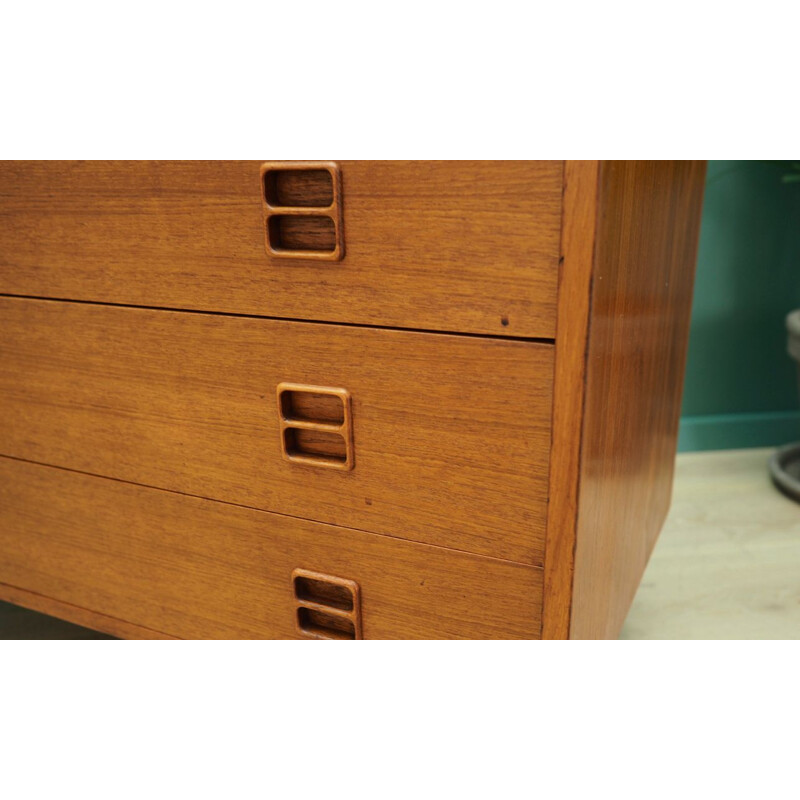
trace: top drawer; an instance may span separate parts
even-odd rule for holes
[[[554,338],[563,169],[561,162],[342,162],[338,162],[339,198],[323,173],[288,164],[262,181],[262,162],[4,162],[0,168],[0,293],[422,329],[545,338]],[[299,206],[300,214],[272,214],[272,248],[266,246],[264,196],[275,206]],[[320,205],[331,205],[336,212],[328,217],[313,212]],[[313,249],[335,257],[316,257]]]

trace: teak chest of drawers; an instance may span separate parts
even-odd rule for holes
[[[5,162],[0,175],[0,598],[122,636],[154,638],[596,638],[617,636],[669,505],[705,168],[703,162]]]

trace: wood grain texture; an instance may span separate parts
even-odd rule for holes
[[[339,261],[344,257],[343,222],[341,196],[341,168],[334,162],[265,162],[260,169],[263,191],[263,203],[266,251],[270,257]]]
[[[83,608],[4,583],[0,583],[0,599],[18,606],[119,638],[145,640],[167,640],[177,638],[152,630],[109,616],[98,611]],[[2,529],[0,529],[0,542],[2,539]],[[47,636],[30,638],[52,638]],[[4,513],[0,508],[0,517]]]
[[[183,638],[297,638],[292,571],[299,568],[356,581],[360,588],[363,638],[535,638],[539,637],[542,576],[540,569],[334,527],[0,457],[0,583],[19,584],[54,603],[40,602],[39,610],[58,615],[68,606],[96,610],[137,627]]]
[[[172,490],[165,492],[0,458],[7,480],[0,482],[0,598],[15,592],[76,622],[95,613],[101,629],[120,635],[296,636],[291,571],[299,569],[355,581],[364,590],[364,638],[434,636],[593,638],[617,636],[669,505],[704,175],[701,162],[340,162],[345,256],[341,262],[267,256],[262,201],[299,212],[274,232],[280,246],[335,251],[335,232],[308,222],[305,209],[331,203],[333,185],[320,170],[259,179],[261,162],[10,162],[0,165],[0,293],[223,313],[211,314],[0,297],[0,454]],[[338,396],[296,390],[277,402],[280,382],[341,390]],[[517,337],[492,338],[357,327],[371,325]],[[231,314],[356,323],[350,326],[248,318]],[[281,415],[300,421],[282,442],[290,461],[281,455]]]
[[[554,390],[557,400],[554,404],[549,488],[548,517],[545,551],[545,584],[542,639],[566,639],[569,633],[581,456],[581,420],[583,416],[586,355],[589,325],[589,309],[594,250],[599,182],[599,161],[567,161],[565,168],[564,217],[562,231],[562,262],[560,271]]]
[[[602,162],[595,250],[580,470],[580,481],[570,638],[617,638],[670,503],[705,171],[705,162]]]
[[[562,162],[422,162],[338,161],[342,174],[345,256],[341,262],[271,258],[265,253],[260,162],[195,162],[3,162],[0,166],[0,293],[422,329],[552,338],[555,329],[557,268],[561,216]]]
[[[531,342],[431,334],[0,297],[0,454],[247,506],[541,566],[545,533],[553,369],[553,346]],[[282,458],[276,388],[282,381],[347,389],[351,396],[355,469],[344,471],[293,463]]]
[[[297,569],[292,572],[292,581],[296,611],[296,621],[298,633],[305,638],[336,640],[358,640],[363,638],[361,620],[360,586],[357,582],[308,570]]]

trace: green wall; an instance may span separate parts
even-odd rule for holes
[[[800,184],[782,184],[781,176],[790,171],[788,162],[710,161],[708,166],[679,443],[680,451],[777,445],[800,440],[800,404],[795,364],[786,353],[785,314],[800,306]]]

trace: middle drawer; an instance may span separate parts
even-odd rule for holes
[[[0,454],[208,498],[541,566],[546,518],[553,369],[553,346],[531,342],[36,300],[2,298],[0,308]]]

